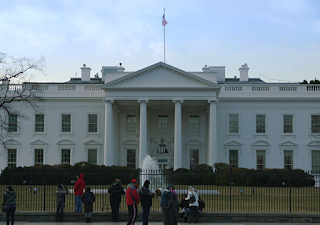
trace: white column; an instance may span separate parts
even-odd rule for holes
[[[104,99],[105,105],[105,132],[104,143],[104,165],[106,166],[110,166],[115,165],[114,161],[113,142],[113,117],[113,110],[112,108],[113,100]]]
[[[209,139],[209,143],[207,155],[207,164],[210,166],[214,167],[214,165],[217,161],[218,152],[217,149],[217,128],[216,109],[216,104],[218,100],[208,100],[209,105],[210,103],[209,118],[209,133],[208,137]]]
[[[142,168],[143,159],[146,157],[147,153],[147,106],[148,100],[144,99],[142,100],[138,100],[138,101],[140,104],[140,122],[139,141],[139,168]]]
[[[175,103],[175,118],[174,137],[174,170],[181,168],[182,168],[182,139],[181,116],[181,105],[183,102],[183,100],[173,100],[173,103]]]

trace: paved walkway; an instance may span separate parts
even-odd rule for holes
[[[56,224],[63,225],[74,225],[83,224],[100,225],[104,224],[105,225],[125,225],[128,223],[124,222],[120,222],[116,223],[110,222],[94,222],[90,223],[80,222],[38,222],[40,223],[34,222],[16,222],[13,224],[18,225],[42,225],[40,224],[52,225]],[[257,223],[259,222],[250,223],[244,222],[246,223],[204,223],[200,222],[197,224],[202,225],[213,225],[211,224],[218,225],[275,225],[275,223]],[[306,225],[306,223],[279,223],[282,225],[287,225],[291,224],[298,225]],[[161,225],[164,223],[160,222],[149,222],[149,225]],[[135,225],[140,225],[143,223],[141,222],[136,222]],[[0,225],[5,225],[5,222],[0,222]],[[313,223],[311,224],[320,225],[319,223]],[[185,224],[183,223],[179,223],[178,221],[178,224]]]

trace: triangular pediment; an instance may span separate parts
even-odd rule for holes
[[[162,62],[160,62],[135,72],[131,73],[120,78],[114,80],[107,83],[102,86],[103,89],[144,89],[148,88],[163,89],[177,89],[175,88],[184,89],[184,88],[191,89],[220,89],[219,85],[188,72],[179,69]]]
[[[43,141],[38,139],[38,140],[31,142],[30,145],[47,145],[49,144]]]
[[[243,144],[237,141],[233,140],[233,141],[228,142],[223,145],[227,146],[242,146]]]

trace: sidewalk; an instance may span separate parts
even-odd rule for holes
[[[83,224],[87,224],[89,223],[81,222],[16,222],[13,224],[18,225],[42,225],[40,224],[53,225],[55,224],[60,225],[74,225]],[[262,223],[258,222],[250,223],[205,223],[199,222],[200,225],[213,225],[211,224],[220,225],[275,225],[275,223]],[[127,225],[127,223],[125,222],[120,222],[116,223],[110,222],[93,222],[88,224],[95,225],[103,225],[101,224],[108,225]],[[163,223],[161,222],[149,222],[149,225],[163,225]],[[295,225],[306,225],[306,223],[293,223]],[[292,224],[292,223],[281,223],[281,225],[287,225]],[[143,223],[141,222],[136,222],[135,225],[140,225]],[[5,225],[5,222],[0,222],[0,225]],[[178,224],[185,224],[180,222],[181,223],[178,222]],[[319,223],[314,223],[312,224],[317,224],[319,225]]]

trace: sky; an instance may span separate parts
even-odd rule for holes
[[[320,0],[314,0],[134,0],[0,0],[0,52],[17,58],[22,57],[37,59],[43,56],[45,60],[44,75],[34,73],[30,81],[37,82],[66,82],[72,77],[80,77],[81,72],[80,68],[84,64],[91,68],[92,76],[98,72],[101,77],[101,66],[118,66],[121,62],[126,71],[135,71],[164,60],[164,35],[165,41],[166,63],[185,71],[200,71],[204,65],[213,66],[226,66],[226,77],[239,76],[238,68],[246,62],[249,67],[249,78],[261,78],[267,82],[300,82],[306,80],[320,79]],[[164,10],[168,24],[163,28],[162,21]]]

